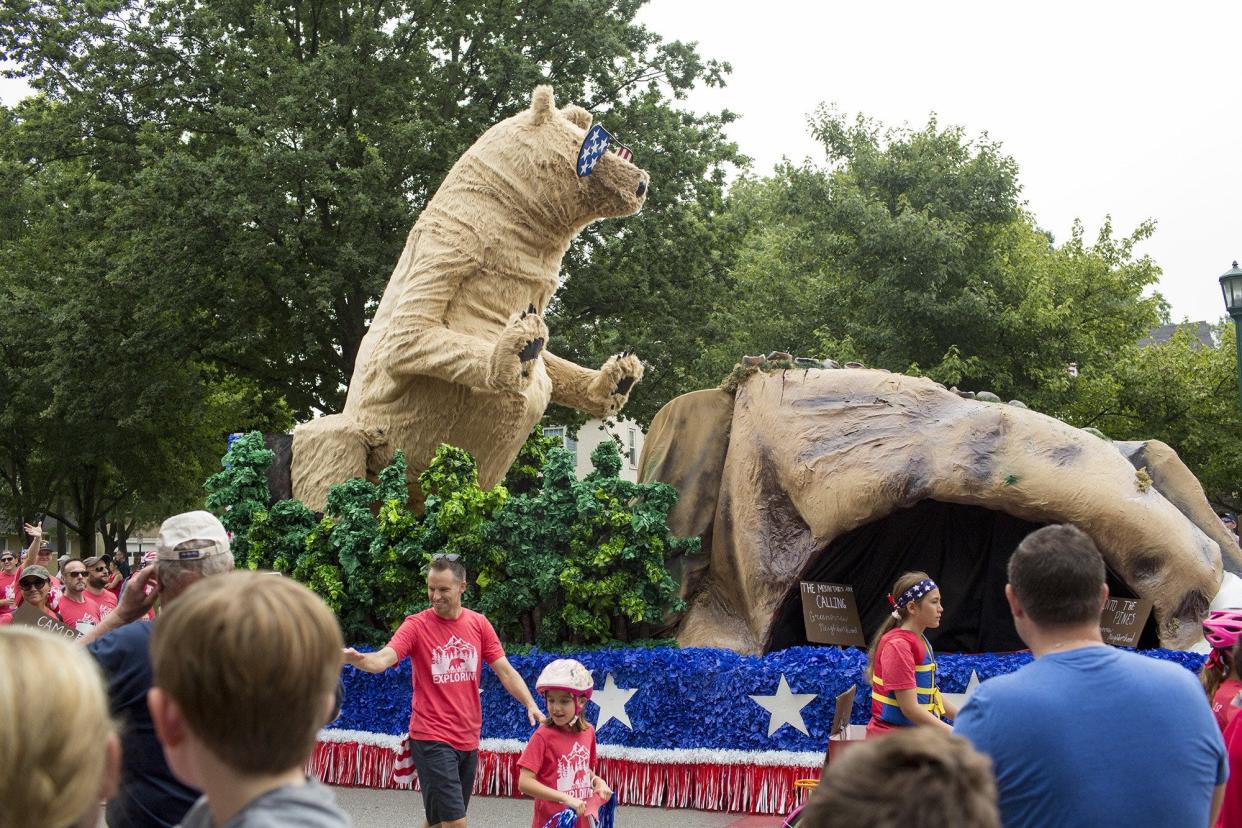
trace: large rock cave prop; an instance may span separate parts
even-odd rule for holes
[[[1149,598],[1155,609],[1143,643],[1186,649],[1200,638],[1199,624],[1228,569],[1237,571],[1242,552],[1217,519],[1196,479],[1168,446],[1158,442],[1117,443],[1020,406],[966,398],[930,380],[868,369],[792,369],[744,373],[732,390],[700,390],[672,400],[655,418],[645,444],[639,479],[671,483],[681,496],[669,519],[674,533],[703,537],[702,555],[669,562],[690,607],[679,620],[676,637],[683,646],[719,646],[755,654],[805,643],[799,601],[801,579],[852,583],[868,636],[889,611],[884,596],[898,573],[923,568],[942,584],[947,615],[931,642],[950,651],[979,652],[1022,648],[1003,598],[1005,564],[1022,537],[1044,524],[1073,523],[1092,536],[1106,559],[1113,594]]]

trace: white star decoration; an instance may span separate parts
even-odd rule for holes
[[[801,714],[801,709],[817,697],[816,694],[793,694],[783,673],[776,693],[771,695],[749,695],[751,699],[770,713],[768,732],[769,737],[787,723],[804,734],[809,735]]]
[[[966,703],[968,699],[979,686],[980,682],[976,672],[972,670],[971,676],[963,693],[942,693],[943,697],[951,702],[960,710]]]
[[[606,679],[605,685],[602,689],[598,689],[592,694],[591,702],[597,705],[599,709],[599,714],[595,727],[597,731],[601,730],[611,719],[615,719],[632,730],[633,728],[625,708],[626,703],[637,692],[637,688],[631,689],[623,689],[617,686],[614,676],[610,672]]]

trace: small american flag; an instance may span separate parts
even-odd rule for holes
[[[627,147],[618,143],[615,149],[615,153],[624,160],[631,161],[633,156],[632,151]]]

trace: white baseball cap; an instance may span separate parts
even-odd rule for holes
[[[164,521],[159,532],[157,544],[157,560],[162,561],[179,561],[196,560],[229,552],[229,538],[227,532],[219,520],[209,512],[199,510],[176,515]]]

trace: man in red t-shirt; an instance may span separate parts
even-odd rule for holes
[[[100,621],[117,608],[117,596],[106,588],[110,571],[106,559],[101,557],[92,557],[82,561],[87,569],[87,594],[97,605]]]
[[[15,553],[5,549],[0,554],[0,624],[6,623],[11,616],[16,599],[17,591],[17,562]]]
[[[84,634],[98,624],[101,618],[98,606],[87,593],[87,569],[81,560],[71,559],[65,565],[62,571],[64,586],[64,591],[56,608],[65,624]]]
[[[406,618],[385,648],[367,655],[348,647],[344,652],[345,662],[370,673],[383,672],[407,656],[411,657],[414,692],[408,744],[421,784],[427,823],[430,828],[466,828],[466,810],[473,785],[482,718],[479,693],[483,662],[489,664],[507,691],[526,708],[531,726],[545,720],[523,679],[509,663],[492,626],[483,615],[462,607],[461,600],[466,588],[466,570],[454,559],[443,557],[434,559],[427,576],[427,589],[432,608]]]
[[[61,590],[61,581],[52,574],[56,569],[52,547],[42,540],[43,530],[41,524],[24,524],[23,528],[25,532],[31,539],[29,546],[18,570],[18,579],[20,584],[21,571],[27,566],[34,565],[42,566],[49,574],[51,594],[59,597]],[[17,606],[22,604],[19,590]]]

